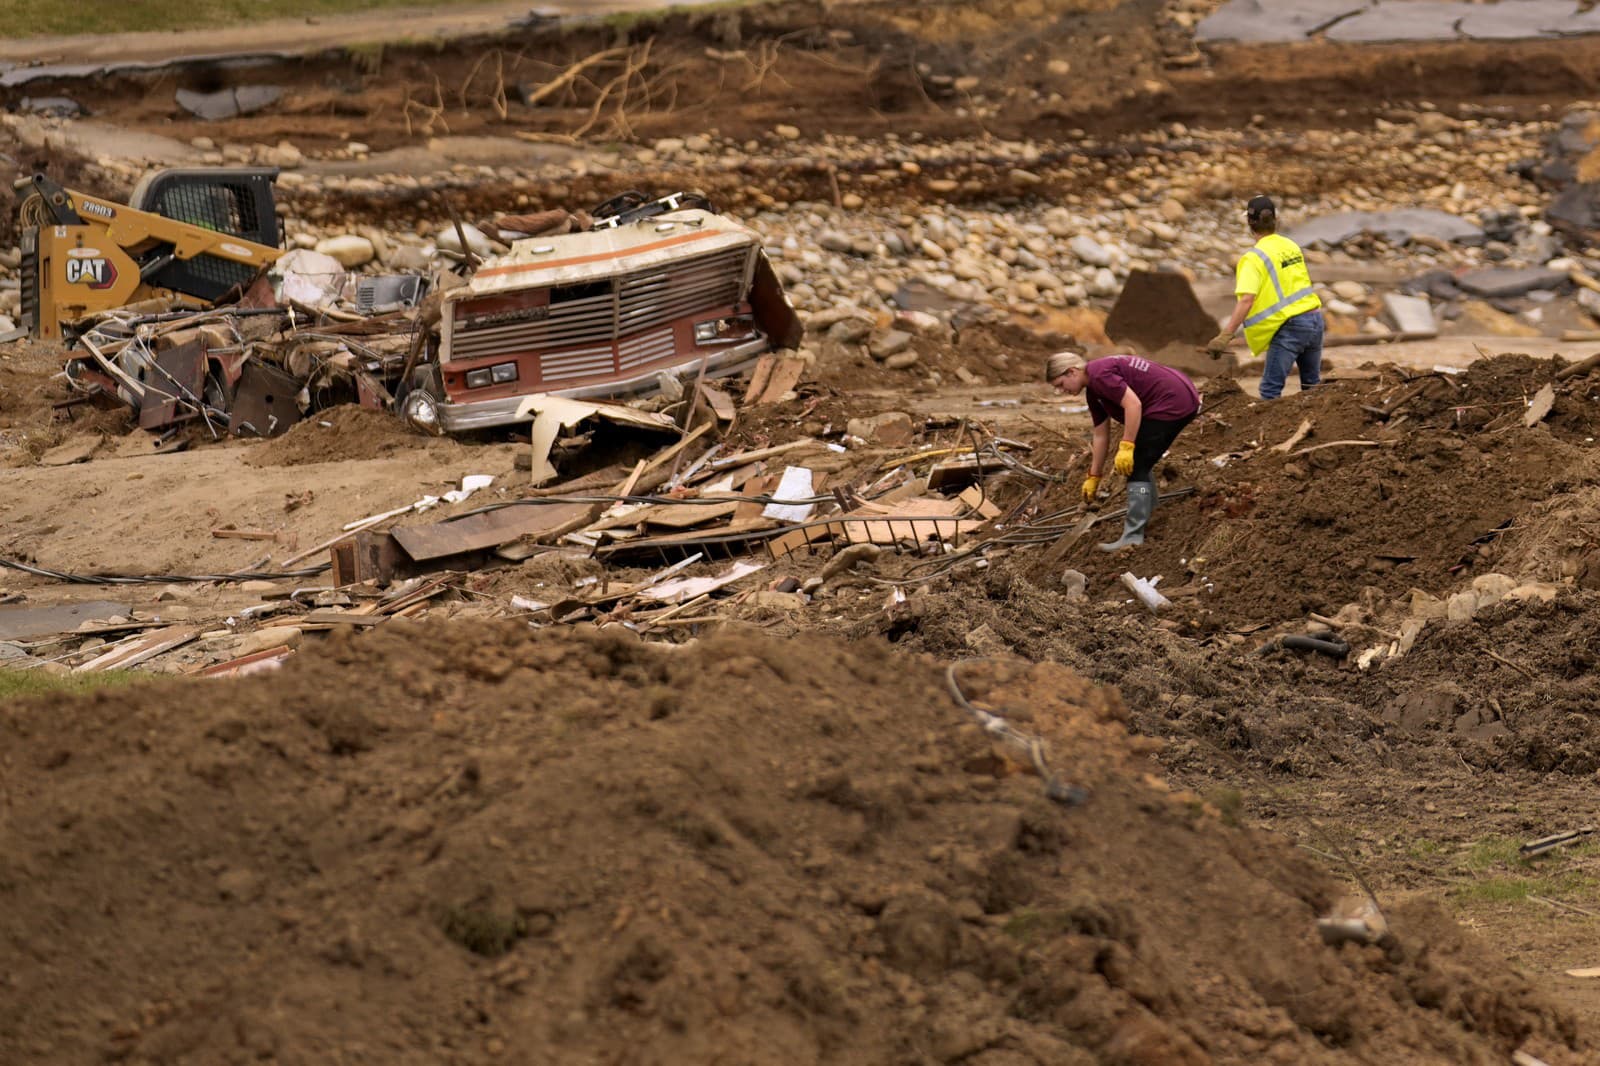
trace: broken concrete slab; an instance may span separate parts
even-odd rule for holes
[[[1437,325],[1429,301],[1426,297],[1404,295],[1396,293],[1386,293],[1383,298],[1386,310],[1394,326],[1399,332],[1407,334],[1437,334]]]
[[[1514,3],[1502,3],[1479,6],[1460,21],[1457,28],[1462,36],[1475,39],[1518,39],[1551,35],[1557,27],[1565,25],[1573,17],[1575,5],[1571,0],[1518,0]]]
[[[1386,3],[1375,5],[1362,13],[1331,26],[1324,34],[1327,40],[1347,42],[1454,40],[1461,36],[1456,27],[1464,18],[1482,9],[1464,2],[1427,2],[1405,3]]]
[[[175,91],[176,102],[187,111],[205,121],[220,121],[248,115],[264,109],[277,102],[282,97],[282,89],[276,86],[258,85],[246,85],[206,93],[180,88]]]
[[[1456,277],[1456,283],[1463,291],[1488,299],[1494,299],[1521,296],[1535,290],[1552,290],[1569,283],[1569,276],[1565,272],[1541,267],[1523,268],[1487,268],[1467,272]]]
[[[1301,40],[1337,21],[1363,12],[1368,6],[1366,0],[1275,0],[1270,4],[1265,0],[1235,0],[1224,5],[1197,25],[1195,34],[1198,41],[1266,42]]]
[[[1485,239],[1482,228],[1455,215],[1432,208],[1408,208],[1383,212],[1345,212],[1316,217],[1292,229],[1285,234],[1301,246],[1335,246],[1364,233],[1370,233],[1396,244],[1405,244],[1415,235],[1465,244],[1479,244]]]

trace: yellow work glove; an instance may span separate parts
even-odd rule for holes
[[[1091,475],[1086,477],[1082,484],[1082,496],[1086,503],[1094,503],[1096,496],[1101,480],[1099,476]]]
[[[1119,445],[1118,451],[1113,463],[1113,468],[1116,473],[1125,476],[1130,475],[1133,469],[1135,446],[1134,442],[1124,440]]]
[[[1219,358],[1225,353],[1233,338],[1233,333],[1220,333],[1206,345],[1206,351],[1214,358]]]

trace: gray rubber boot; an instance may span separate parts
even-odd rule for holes
[[[1144,540],[1144,532],[1155,506],[1157,495],[1154,482],[1128,482],[1127,489],[1127,512],[1121,537],[1117,541],[1099,544],[1100,551],[1115,552],[1125,547],[1142,544]]]

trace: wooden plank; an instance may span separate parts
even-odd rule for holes
[[[1525,427],[1532,427],[1549,415],[1555,402],[1554,385],[1547,383],[1537,391],[1523,417],[1523,423]]]
[[[656,505],[648,509],[649,513],[639,516],[647,525],[675,529],[686,529],[695,528],[717,520],[731,516],[738,510],[740,500],[730,499],[718,504],[702,504]]]
[[[777,357],[771,354],[766,354],[759,358],[753,370],[751,379],[741,402],[745,405],[753,405],[765,390],[770,380],[773,368],[777,361]]]
[[[593,520],[599,509],[597,504],[574,503],[570,504],[533,504],[510,506],[457,519],[425,525],[396,527],[390,533],[413,560],[422,562],[478,550],[489,549],[526,537],[554,538],[582,527]]]
[[[779,360],[774,366],[764,389],[754,402],[755,405],[767,405],[780,402],[784,396],[797,385],[806,365],[804,360],[794,357],[786,357]]]
[[[711,470],[722,471],[732,467],[809,447],[820,447],[819,442],[812,438],[807,437],[780,445],[740,453],[715,460],[710,464]]]
[[[195,639],[199,634],[199,629],[194,627],[175,626],[145,634],[137,640],[126,643],[75,668],[74,672],[95,672],[113,669],[126,669]]]
[[[211,678],[241,676],[276,669],[288,658],[295,654],[295,650],[286,646],[264,649],[235,659],[210,665],[195,672],[196,676]]]
[[[702,383],[699,387],[700,393],[718,420],[724,422],[732,422],[736,416],[736,411],[732,398],[712,385]]]
[[[746,496],[759,496],[767,494],[777,482],[777,478],[758,474],[745,479],[740,487],[740,494]],[[741,501],[735,509],[733,518],[735,523],[744,522],[760,517],[765,505],[752,499],[751,501]]]
[[[346,611],[333,609],[312,610],[300,619],[310,625],[344,625],[362,627],[376,626],[388,620],[386,616],[373,614],[360,614],[353,611]]]
[[[982,488],[976,485],[970,486],[957,497],[969,510],[984,519],[992,519],[999,516],[1000,510],[984,492]]]
[[[663,451],[658,453],[649,460],[641,474],[647,474],[659,468],[674,458],[684,449],[700,437],[711,430],[711,423],[704,423],[689,432],[681,439]]]
[[[222,541],[275,541],[280,535],[271,530],[232,530],[232,528],[222,528],[222,530],[211,530],[211,536]]]

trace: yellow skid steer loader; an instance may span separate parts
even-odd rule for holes
[[[15,182],[21,200],[21,284],[23,325],[35,338],[58,339],[84,316],[174,294],[189,298],[186,305],[202,309],[241,291],[282,254],[273,193],[276,168],[167,169],[147,175],[135,189],[128,206],[65,188],[40,173]]]

